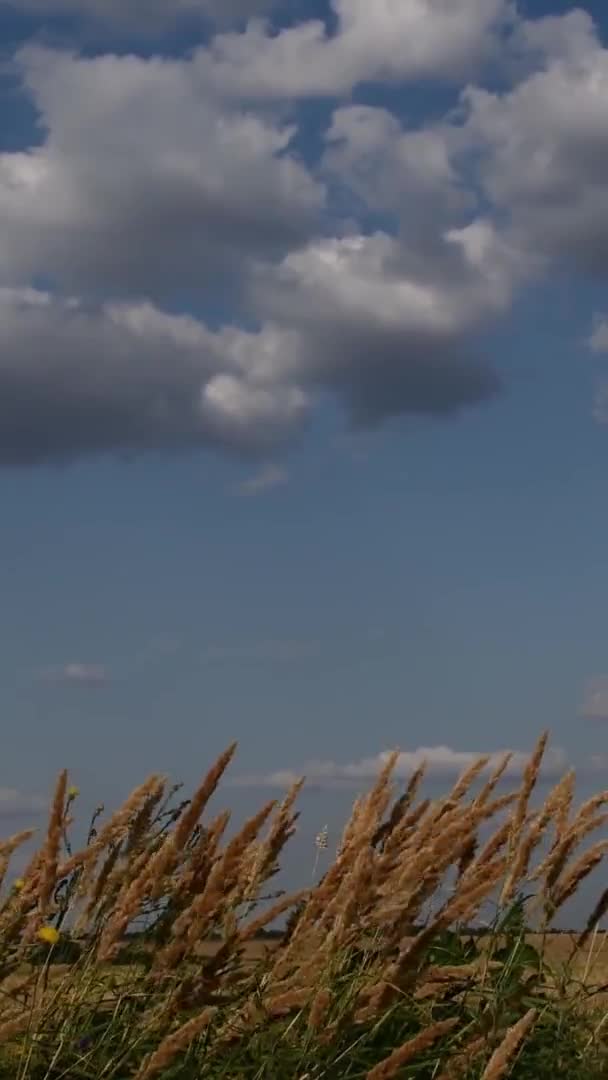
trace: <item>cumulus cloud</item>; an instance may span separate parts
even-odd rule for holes
[[[289,334],[269,327],[257,334],[229,328],[214,333],[193,317],[167,314],[147,302],[138,304],[108,303],[98,308],[36,290],[0,289],[0,464],[20,464],[69,460],[81,455],[204,446],[216,446],[255,454],[294,432],[306,413],[307,395],[295,385],[265,376],[265,369],[291,348]]]
[[[466,114],[461,150],[472,150],[483,191],[497,212],[504,214],[518,243],[552,263],[557,260],[583,271],[604,274],[608,271],[608,131],[605,120],[608,103],[608,50],[603,48],[589,15],[577,10],[564,17],[523,24],[520,32],[541,64],[506,93],[491,92],[478,86],[466,88],[462,100]]]
[[[244,33],[219,34],[208,48],[199,51],[199,61],[205,78],[224,94],[260,98],[274,98],[343,95],[359,83],[374,81],[398,81],[440,76],[445,79],[466,77],[496,52],[500,39],[500,30],[514,20],[514,10],[509,0],[460,0],[457,4],[442,0],[332,0],[331,7],[337,27],[331,34],[322,19],[306,21],[274,33],[266,21],[253,20]]]
[[[283,467],[275,464],[263,465],[254,475],[253,475],[238,486],[236,490],[236,494],[246,497],[254,497],[269,491],[285,485],[288,480],[288,471]]]
[[[269,23],[253,19],[242,33],[219,33],[186,57],[88,56],[32,45],[20,49],[14,65],[40,117],[40,138],[30,148],[0,153],[0,464],[66,460],[85,455],[212,447],[267,459],[301,431],[317,399],[332,396],[354,424],[370,426],[401,413],[447,416],[495,397],[501,381],[478,347],[479,333],[510,310],[519,289],[554,259],[602,271],[608,257],[605,109],[608,63],[591,20],[582,13],[531,22],[517,19],[508,0],[378,0],[333,0],[334,25],[309,20],[275,31]],[[285,107],[290,98],[320,94],[338,97],[372,80],[469,78],[490,54],[507,25],[521,65],[517,85],[500,93],[469,86],[457,114],[414,126],[378,107],[333,102],[318,161],[303,161],[297,109]],[[250,495],[282,482],[281,466],[264,466],[241,490]],[[185,0],[180,10],[215,11],[210,0]],[[245,0],[235,0],[241,15],[250,10]],[[72,0],[56,0],[55,11]]]
[[[386,764],[390,755],[390,751],[383,751],[375,756],[344,764],[330,760],[314,760],[306,764],[301,770],[283,769],[257,775],[234,777],[230,782],[242,786],[257,786],[287,788],[303,774],[313,785],[321,787],[348,787],[372,781]],[[461,751],[445,746],[419,748],[414,751],[400,753],[393,773],[394,779],[407,779],[426,761],[429,776],[442,777],[456,776],[476,761],[481,755],[475,752]],[[567,759],[563,750],[557,748],[547,751],[541,769],[541,776],[549,778],[560,776],[567,764]],[[517,779],[522,773],[529,759],[529,754],[511,750],[511,758],[504,776]],[[495,769],[506,751],[490,754],[485,770],[486,774]]]
[[[493,396],[499,389],[499,379],[490,366],[476,356],[470,338],[486,320],[507,310],[519,261],[489,222],[477,221],[460,229],[452,228],[436,239],[434,252],[408,250],[387,233],[357,234],[314,242],[285,257],[279,264],[259,265],[249,282],[254,305],[276,324],[299,332],[301,346],[294,355],[293,371],[302,383],[335,391],[345,401],[355,422],[371,423],[386,416],[407,412],[444,415]]]
[[[60,666],[53,666],[42,669],[38,674],[39,679],[45,682],[64,685],[90,687],[99,687],[109,683],[109,672],[103,665],[97,664],[71,662]]]
[[[219,303],[227,287],[226,273],[239,271],[250,254],[276,256],[288,250],[315,231],[325,198],[323,186],[289,150],[295,127],[244,109],[224,109],[197,84],[192,61],[108,55],[86,58],[29,44],[18,53],[17,64],[24,87],[39,112],[43,134],[41,144],[23,151],[0,153],[0,281],[29,284],[32,275],[45,275],[63,288],[154,296],[194,289]],[[238,283],[230,282],[233,298],[238,299]]]

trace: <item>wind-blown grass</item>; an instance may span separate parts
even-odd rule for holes
[[[566,1077],[579,1080],[608,1076],[608,1045],[604,1040],[604,1016],[586,979],[552,968],[543,939],[560,909],[606,854],[602,839],[580,852],[605,821],[608,790],[573,809],[573,774],[558,781],[539,809],[530,808],[547,738],[542,736],[516,791],[497,795],[506,758],[477,792],[473,787],[489,763],[481,757],[441,799],[419,801],[420,769],[400,795],[393,791],[394,754],[368,793],[356,801],[335,859],[319,882],[291,896],[267,891],[296,826],[299,781],[280,802],[268,802],[227,840],[228,814],[205,820],[208,804],[234,754],[233,745],[213,765],[191,798],[173,807],[174,790],[160,776],[149,777],[103,825],[97,811],[83,850],[72,852],[69,833],[77,793],[60,774],[45,838],[20,879],[6,889],[0,905],[0,1080],[149,1080],[153,1078],[251,1080],[415,1077],[428,1080]],[[250,944],[281,917],[287,928],[275,947],[252,959]],[[579,943],[591,951],[608,896],[600,896]],[[0,845],[0,875],[6,880],[10,857],[31,834],[23,832]],[[469,931],[490,899],[497,903],[494,926],[481,937]],[[526,933],[529,903],[540,913],[540,937],[533,946]],[[549,850],[534,861],[542,841]]]

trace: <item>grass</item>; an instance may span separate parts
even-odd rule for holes
[[[234,754],[233,745],[214,764],[190,799],[174,806],[175,793],[160,776],[149,777],[107,821],[96,811],[83,850],[72,851],[70,832],[77,794],[64,773],[59,777],[44,840],[20,880],[4,885],[0,905],[0,1080],[263,1080],[415,1077],[419,1080],[540,1080],[557,1077],[586,1080],[608,1076],[608,943],[597,927],[608,906],[608,891],[600,896],[584,931],[577,936],[549,933],[561,908],[604,857],[607,843],[594,839],[607,818],[608,790],[575,807],[573,773],[560,779],[539,809],[531,806],[547,738],[542,736],[515,791],[497,794],[508,759],[482,784],[489,760],[480,758],[440,800],[420,799],[421,769],[401,794],[392,789],[393,756],[369,792],[355,803],[336,856],[321,880],[303,892],[287,896],[268,890],[297,821],[298,782],[280,803],[269,802],[227,840],[228,814],[207,820],[207,806]],[[31,834],[22,833],[0,844],[0,881],[8,881],[11,856]],[[494,922],[482,935],[473,931],[480,913],[493,903]],[[279,920],[287,920],[281,937],[261,938]]]

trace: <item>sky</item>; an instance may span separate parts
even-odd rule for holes
[[[443,784],[477,754],[514,750],[513,776],[544,727],[553,735],[545,779],[576,765],[582,794],[604,785],[608,755],[608,295],[608,14],[600,1],[576,6],[556,0],[291,0],[6,0],[0,3],[0,531],[0,706],[5,719],[0,787],[0,827],[38,817],[59,769],[67,765],[87,804],[114,803],[153,770],[192,785],[233,738],[240,744],[227,797],[243,813],[305,772],[305,837],[328,821],[334,831],[358,787],[372,781],[386,750],[400,747],[399,779],[427,756],[433,783]]]

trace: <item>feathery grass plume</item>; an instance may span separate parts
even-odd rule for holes
[[[326,988],[321,988],[316,993],[311,1003],[308,1021],[309,1026],[312,1030],[317,1031],[326,1024],[328,1015],[332,1001],[332,994],[330,990]]]
[[[390,852],[386,852],[378,857],[378,877],[379,881],[377,890],[379,907],[384,916],[387,910],[401,912],[405,901],[421,884],[430,870],[439,869],[437,865],[439,853],[438,848],[445,850],[454,838],[468,837],[470,833],[470,824],[467,818],[467,810],[457,807],[452,809],[446,817],[442,829],[430,830],[426,821],[421,829],[413,831],[404,841],[400,848]],[[388,904],[383,904],[386,897]]]
[[[100,855],[110,844],[118,839],[122,839],[134,814],[159,786],[164,790],[165,779],[157,775],[151,775],[146,781],[135,789],[101,829],[87,847],[67,859],[58,869],[57,875],[59,879],[66,877],[75,870],[82,867],[83,872],[79,882],[79,894],[85,894],[90,884],[90,878]]]
[[[484,755],[479,757],[466,768],[458,778],[451,791],[448,795],[446,801],[448,805],[452,803],[459,803],[474,782],[487,766],[490,760],[490,755]]]
[[[141,907],[142,901],[152,892],[156,892],[156,885],[158,878],[162,878],[169,867],[173,868],[176,847],[173,834],[170,834],[153,856],[149,857],[148,852],[144,851],[140,871],[128,881],[118,895],[113,913],[100,939],[98,957],[100,961],[109,960],[115,955],[120,946],[120,938]],[[186,830],[195,824],[194,817],[198,818],[200,813],[213,792],[234,751],[234,746],[228,749],[218,760],[209,772],[197,793],[194,808],[188,807],[178,825],[179,834],[178,841],[183,848],[189,835]]]
[[[608,790],[604,790],[590,797],[581,804],[572,823],[573,828],[579,823],[590,818],[595,812],[608,803]]]
[[[575,769],[570,769],[561,779],[556,786],[555,790],[555,824],[556,836],[558,840],[562,838],[568,826],[568,822],[574,796],[575,786]]]
[[[294,907],[300,902],[309,896],[309,890],[305,889],[278,899],[271,907],[251,921],[238,929],[238,939],[240,943],[253,939],[263,929],[290,908]]]
[[[413,1060],[417,1055],[430,1047],[442,1037],[452,1031],[458,1022],[458,1018],[454,1017],[434,1023],[409,1040],[373,1068],[367,1072],[367,1080],[390,1080],[397,1075],[402,1066]]]
[[[177,861],[210,799],[215,792],[222,776],[233,757],[238,744],[234,741],[218,758],[209,770],[190,801],[186,802],[172,832],[167,834],[164,842],[150,861],[148,871],[152,899],[159,899],[165,886],[165,876],[174,870]]]
[[[401,752],[396,749],[387,754],[386,760],[369,794],[364,797],[360,815],[358,819],[356,835],[366,835],[370,844],[390,803],[391,795],[391,784],[392,774]]]
[[[325,956],[330,955],[345,945],[349,936],[359,929],[362,915],[369,911],[375,896],[373,888],[374,870],[374,851],[367,845],[361,848],[353,863],[352,870],[344,879],[341,886],[324,914],[323,925],[329,925],[333,920],[333,925],[323,944],[323,952]]]
[[[472,834],[467,841],[463,848],[458,860],[457,871],[457,880],[460,880],[465,874],[468,869],[474,862],[478,847],[479,840],[477,834]]]
[[[436,1080],[463,1080],[469,1074],[471,1067],[487,1047],[487,1037],[484,1035],[480,1036],[476,1036],[453,1056],[448,1062],[445,1069],[436,1077]]]
[[[429,798],[425,798],[421,803],[404,815],[391,832],[386,835],[382,843],[381,864],[386,867],[390,866],[395,859],[400,856],[403,847],[419,826],[422,819],[429,813],[432,803]]]
[[[599,841],[577,858],[561,879],[557,880],[551,897],[547,897],[552,915],[574,894],[582,881],[599,865],[608,849],[608,841]]]
[[[159,807],[165,793],[165,782],[159,780],[158,784],[151,791],[131,817],[124,842],[125,855],[129,858],[138,851],[142,843],[149,843],[149,831],[153,824],[153,814]]]
[[[41,913],[45,912],[52,897],[57,878],[58,860],[64,825],[67,791],[68,771],[64,769],[60,774],[57,782],[49,819],[49,823],[43,856],[38,894],[38,906]]]
[[[460,883],[461,887],[474,876],[475,876],[482,866],[491,861],[498,854],[508,841],[511,830],[511,818],[506,818],[490,837],[477,853],[474,859],[462,875]]]
[[[482,1074],[481,1080],[499,1080],[506,1075],[522,1043],[534,1024],[538,1015],[536,1009],[531,1008],[523,1017],[508,1030],[503,1039],[492,1055]]]
[[[14,853],[16,849],[28,840],[34,835],[36,830],[32,829],[28,829],[17,833],[5,841],[0,843],[0,889],[2,888],[11,857]]]
[[[556,840],[551,849],[552,853],[563,838],[574,790],[574,770],[570,770],[554,787],[532,821],[527,831],[523,833],[513,854],[500,897],[499,904],[504,905],[512,900],[518,883],[523,880],[528,872],[531,857],[545,835],[546,828],[551,819],[555,817],[556,831]]]
[[[228,844],[224,853],[215,860],[204,888],[181,913],[176,919],[172,928],[172,940],[156,957],[155,968],[173,969],[188,951],[196,944],[207,930],[211,922],[225,909],[238,878],[241,863],[245,853],[276,805],[276,800],[271,800],[256,814],[246,821],[240,831]]]
[[[577,940],[577,947],[580,948],[585,944],[591,934],[596,928],[608,910],[608,888],[605,888],[601,894],[588,919],[584,930],[579,936]]]
[[[343,859],[351,844],[355,841],[360,839],[362,833],[370,833],[369,842],[371,842],[380,825],[383,816],[390,801],[391,790],[390,785],[391,777],[400,754],[400,750],[394,750],[388,754],[384,764],[372,788],[367,794],[359,796],[355,801],[352,807],[350,817],[344,829],[337,853],[338,860]]]
[[[550,892],[563,870],[573,850],[591,833],[608,821],[608,813],[594,817],[590,817],[579,820],[578,816],[566,832],[562,839],[542,862],[530,877],[532,881],[544,878],[544,893]]]
[[[265,1007],[267,1015],[275,1017],[288,1015],[295,1010],[300,1010],[308,1004],[314,991],[311,987],[305,987],[303,988],[292,988],[280,994],[276,994],[269,999]]]
[[[510,847],[512,851],[517,845],[527,816],[530,798],[536,784],[549,736],[548,731],[544,731],[539,738],[535,747],[525,767],[517,801],[512,820],[512,834]]]
[[[485,804],[502,778],[513,756],[512,752],[505,752],[479,793],[474,800],[474,805],[476,806]]]
[[[6,1021],[0,1025],[0,1044],[5,1043],[27,1030],[30,1024],[34,1024],[37,1018],[32,1016],[29,1011],[17,1017]]]
[[[364,796],[360,795],[354,800],[349,817],[343,830],[341,838],[336,851],[336,859],[341,860],[350,845],[351,840],[357,829],[359,821],[364,805]]]
[[[398,963],[400,972],[413,963],[424,949],[440,931],[464,919],[473,917],[477,912],[481,904],[491,892],[504,870],[507,863],[506,857],[498,857],[491,863],[486,864],[478,876],[478,880],[473,880],[467,889],[462,888],[451,898],[446,903],[429,923],[406,948],[402,954]]]
[[[293,834],[299,814],[292,812],[294,803],[304,784],[304,778],[299,778],[291,786],[278,808],[266,838],[260,843],[248,875],[247,888],[253,892],[263,882],[274,873],[277,859],[284,846]]]
[[[192,1042],[196,1038],[209,1026],[217,1012],[217,1007],[209,1006],[200,1013],[183,1024],[174,1032],[165,1037],[159,1046],[142,1065],[135,1076],[134,1080],[150,1080],[164,1071],[179,1053],[188,1048]]]
[[[474,819],[470,811],[466,810],[450,825],[440,832],[435,841],[426,845],[417,856],[408,861],[405,872],[398,877],[394,893],[390,882],[382,888],[382,893],[390,892],[393,896],[387,907],[381,907],[379,913],[380,917],[388,920],[391,913],[396,913],[396,918],[387,928],[387,933],[391,942],[401,937],[404,929],[417,917],[425,901],[435,890],[439,882],[450,865],[458,859],[473,835]]]
[[[182,850],[210,799],[215,792],[219,782],[233,758],[238,745],[235,740],[219,757],[208,772],[175,826],[173,837],[175,847],[178,851]]]
[[[191,850],[187,865],[183,867],[173,889],[172,900],[180,912],[186,903],[186,897],[200,894],[205,886],[221,840],[230,820],[230,811],[226,810],[220,813],[209,825],[207,829],[203,830]]]
[[[387,839],[395,830],[406,814],[414,800],[427,770],[427,763],[423,762],[414,772],[409,780],[405,791],[394,804],[388,820],[379,826],[372,839],[372,847],[384,846]]]

